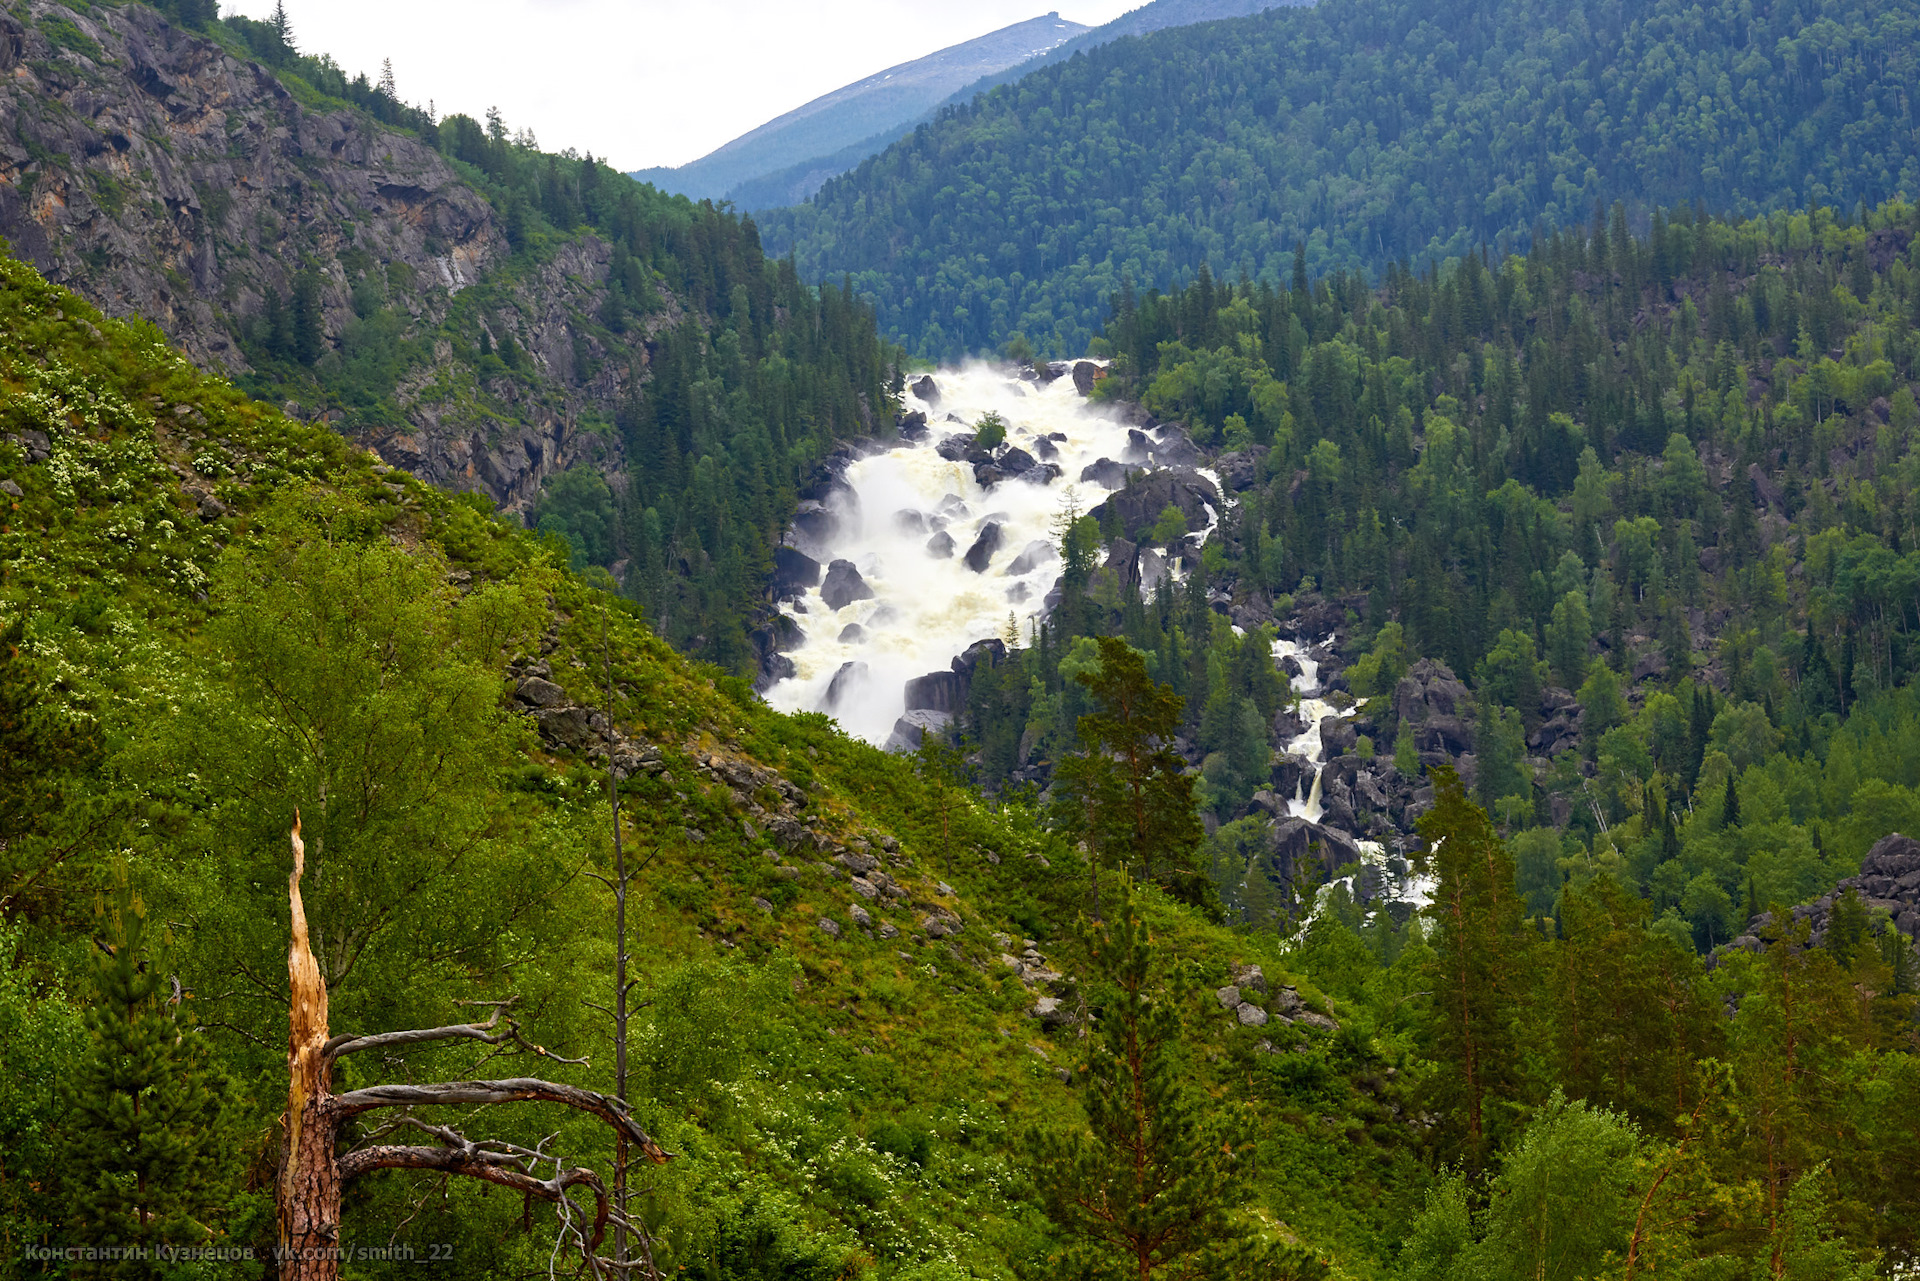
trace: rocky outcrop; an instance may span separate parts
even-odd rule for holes
[[[73,6],[28,0],[0,23],[0,230],[15,255],[113,315],[146,317],[202,368],[236,377],[251,367],[238,336],[259,324],[269,294],[287,298],[302,268],[316,272],[324,361],[337,358],[360,307],[385,306],[405,338],[423,342],[426,359],[401,380],[393,395],[403,419],[377,428],[339,424],[389,461],[441,487],[482,493],[511,511],[529,508],[545,478],[581,462],[617,466],[618,437],[574,427],[584,419],[610,420],[646,367],[646,340],[681,317],[675,301],[617,339],[577,318],[598,313],[612,251],[590,233],[565,240],[539,263],[510,259],[506,219],[431,146],[353,111],[311,109],[266,70],[140,6]],[[444,331],[459,293],[484,280],[495,286],[487,308],[453,322],[475,344],[483,327],[496,347],[510,336],[538,390],[502,368],[490,375],[457,356]],[[58,21],[85,38],[52,40]]]
[[[829,609],[838,610],[854,602],[873,598],[874,592],[866,583],[855,565],[850,561],[838,558],[829,565],[821,590],[821,598]]]
[[[1878,840],[1863,861],[1860,874],[1840,881],[1833,891],[1811,902],[1791,909],[1792,923],[1808,925],[1808,943],[1818,947],[1827,941],[1836,903],[1850,893],[1856,895],[1870,916],[1882,916],[1915,943],[1920,943],[1920,841],[1897,832]],[[1745,933],[1729,945],[1754,951],[1763,947],[1763,933],[1772,923],[1771,913],[1763,913],[1752,918]]]
[[[1222,505],[1221,497],[1210,479],[1192,469],[1167,469],[1155,471],[1135,479],[1124,488],[1108,497],[1095,511],[1104,528],[1111,519],[1112,527],[1124,536],[1131,537],[1150,528],[1168,506],[1177,507],[1186,517],[1190,529],[1205,529],[1209,523],[1208,508],[1218,511]]]
[[[1424,658],[1415,663],[1396,688],[1394,707],[1402,732],[1413,731],[1416,749],[1424,753],[1463,754],[1473,752],[1473,699],[1466,685],[1457,679],[1446,663]]]

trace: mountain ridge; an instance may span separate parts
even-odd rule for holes
[[[1052,12],[878,71],[818,97],[755,128],[687,165],[636,170],[629,176],[693,198],[732,199],[731,192],[744,183],[791,166],[798,157],[825,156],[862,143],[870,137],[913,122],[947,98],[957,86],[1022,63],[1088,29]]]
[[[852,277],[893,333],[928,358],[996,350],[1018,332],[1044,353],[1079,356],[1115,294],[1176,284],[1207,262],[1216,273],[1285,277],[1292,248],[1304,245],[1310,278],[1341,268],[1458,256],[1482,244],[1521,243],[1535,225],[1577,227],[1617,199],[1637,211],[1697,198],[1734,213],[1883,198],[1920,187],[1912,141],[1920,118],[1904,86],[1920,74],[1920,14],[1909,0],[1833,0],[1768,10],[1749,25],[1724,4],[1707,11],[1664,0],[1584,16],[1542,4],[1355,2],[1291,9],[1116,41],[954,107],[798,206],[759,215],[764,240],[814,278]]]

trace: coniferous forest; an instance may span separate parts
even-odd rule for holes
[[[7,0],[0,18],[0,391],[0,1278],[700,1277],[718,1281],[1541,1281],[1867,1281],[1920,1269],[1920,179],[1914,167],[1915,16],[1899,3],[1590,7],[1341,0],[1115,41],[959,106],[768,225],[659,192],[481,113],[440,115],[300,44],[286,5],[257,20],[199,1]],[[1132,453],[1096,483],[1024,460],[1059,509],[1037,556],[1060,570],[1045,605],[912,684],[950,700],[888,751],[763,696],[813,597],[800,544],[845,516],[851,468],[875,453],[925,448],[992,497],[1044,397],[1107,414]],[[995,357],[1008,415],[945,416],[940,395],[975,377],[907,355]]]
[[[798,207],[761,216],[770,246],[821,278],[851,273],[857,290],[874,299],[884,326],[929,360],[1000,348],[1017,332],[1037,350],[1071,358],[1102,325],[1107,299],[1125,285],[1166,288],[1209,262],[1215,270],[1284,278],[1294,244],[1305,245],[1311,274],[1462,255],[1480,244],[1522,243],[1532,230],[1583,225],[1596,203],[1653,206],[1698,200],[1733,214],[1879,201],[1920,189],[1914,159],[1916,10],[1904,0],[1764,5],[1635,3],[1578,6],[1457,0],[1437,5],[1371,1],[1293,9],[1121,39],[952,109]]]

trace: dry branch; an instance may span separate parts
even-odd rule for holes
[[[672,1159],[632,1118],[625,1105],[608,1096],[580,1088],[532,1078],[511,1078],[499,1080],[449,1082],[419,1085],[407,1084],[379,1085],[338,1095],[329,1100],[329,1109],[338,1117],[354,1116],[380,1108],[453,1105],[484,1106],[515,1102],[552,1102],[595,1115],[634,1144],[656,1165]]]

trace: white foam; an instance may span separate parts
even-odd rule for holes
[[[1031,543],[1055,540],[1055,525],[1072,491],[1083,514],[1102,503],[1110,490],[1077,480],[1083,468],[1103,457],[1121,459],[1129,427],[1081,397],[1068,377],[1043,385],[1014,381],[1005,368],[975,364],[934,374],[939,399],[929,405],[908,393],[908,407],[927,413],[928,435],[854,462],[844,475],[855,501],[835,505],[836,527],[823,546],[807,550],[824,564],[843,558],[855,563],[875,597],[829,610],[816,587],[804,596],[801,609],[783,605],[805,640],[791,655],[798,674],[769,688],[767,703],[783,711],[828,710],[847,731],[876,744],[883,744],[905,709],[904,686],[911,678],[949,669],[952,659],[978,640],[1006,637],[1010,623],[1024,642],[1063,568],[1056,557],[1013,577],[1006,570]],[[1061,478],[1044,486],[1013,477],[989,488],[978,485],[970,465],[941,458],[934,448],[948,434],[967,434],[991,410],[1007,421],[1009,443],[1062,468]],[[931,534],[902,534],[893,518],[903,508],[931,517],[947,495],[957,495],[969,512],[946,526],[955,543],[951,558],[938,559],[925,548]],[[982,574],[968,569],[963,559],[988,514],[1001,513],[1002,541]],[[829,708],[826,693],[844,664],[865,663],[865,674],[843,681],[839,699]],[[1066,437],[1051,442],[1057,456],[1046,460],[1035,441],[1054,432]],[[841,643],[838,637],[849,624],[860,624],[865,637]],[[1008,598],[1024,586],[1024,599]]]

